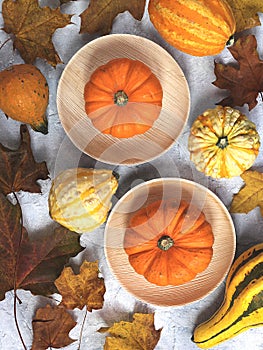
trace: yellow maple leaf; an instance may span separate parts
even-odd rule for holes
[[[263,12],[263,1],[261,0],[227,0],[227,1],[232,9],[234,16],[236,20],[236,31],[237,33],[250,28],[257,26],[261,24],[257,13],[259,12]]]
[[[122,321],[115,323],[110,327],[102,328],[98,331],[103,332],[108,332],[112,336],[108,336],[105,341],[104,350],[153,350],[157,344],[159,340],[161,333],[162,329],[156,330],[154,326],[154,314],[147,314],[135,313],[133,316],[133,321],[131,322]]]
[[[84,261],[80,268],[80,273],[76,275],[73,271],[71,267],[65,267],[62,272],[60,276],[56,279],[55,284],[59,292],[62,296],[62,304],[68,309],[72,309],[77,308],[81,309],[86,305],[89,312],[93,309],[98,309],[102,308],[104,300],[105,287],[104,283],[104,279],[98,277],[98,261],[92,262]]]
[[[256,171],[249,170],[244,172],[241,176],[245,183],[245,186],[241,188],[241,190],[236,194],[234,196],[230,209],[230,213],[247,213],[258,206],[259,206],[261,211],[261,215],[263,216],[263,174]]]
[[[47,62],[54,66],[61,61],[52,43],[52,36],[57,28],[61,28],[69,24],[71,16],[66,14],[62,14],[59,8],[53,9],[46,7],[40,8],[37,0],[4,0],[2,6],[2,13],[4,21],[4,27],[3,29],[6,33],[14,35],[14,46],[20,53],[25,62],[32,64],[37,57],[39,57],[47,60]]]

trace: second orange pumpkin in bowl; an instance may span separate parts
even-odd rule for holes
[[[152,72],[149,67],[140,61],[127,58],[116,58],[99,67],[95,70],[86,84],[84,89],[85,109],[94,126],[100,131],[105,134],[110,134],[115,137],[122,138],[126,138],[145,133],[153,124],[158,117],[161,111],[163,94],[162,87],[158,79]]]
[[[150,282],[160,286],[171,285],[180,285],[194,279],[197,274],[205,270],[208,266],[212,258],[214,238],[211,225],[207,221],[203,212],[199,210],[191,208],[192,213],[195,212],[193,216],[189,215],[189,203],[183,200],[179,203],[175,200],[170,199],[163,201],[158,200],[142,208],[131,217],[124,239],[124,248],[129,258],[129,262],[136,272],[142,275]]]

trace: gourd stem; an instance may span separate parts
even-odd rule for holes
[[[128,102],[128,97],[126,93],[122,90],[117,91],[114,95],[114,103],[118,105],[119,106],[125,106]]]
[[[171,248],[174,244],[174,243],[173,239],[169,236],[168,235],[164,235],[162,236],[161,236],[157,243],[158,248],[160,248],[162,250],[166,251]]]
[[[225,137],[220,137],[219,136],[218,141],[216,145],[217,146],[222,149],[226,148],[228,145],[229,145],[227,136],[223,136]]]
[[[226,44],[226,47],[229,47],[233,45],[235,41],[234,36],[235,35],[231,35],[228,40]]]

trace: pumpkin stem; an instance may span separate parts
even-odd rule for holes
[[[228,140],[227,136],[223,136],[225,137],[219,137],[218,140],[217,144],[215,145],[222,149],[226,148],[227,147],[229,143],[228,144]]]
[[[125,106],[128,102],[128,97],[126,93],[122,90],[117,91],[114,95],[114,103],[118,105],[119,106]]]
[[[168,235],[164,235],[161,237],[160,238],[157,243],[158,248],[160,248],[162,250],[166,251],[171,248],[174,244],[174,243],[173,239],[169,236]]]

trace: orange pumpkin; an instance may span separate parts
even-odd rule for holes
[[[198,56],[214,55],[220,53],[224,48],[231,37],[234,33],[236,28],[236,22],[233,14],[231,8],[225,0],[150,0],[148,9],[151,21],[159,33],[168,43],[180,50],[191,55]]]
[[[156,201],[138,210],[131,218],[124,237],[124,247],[131,265],[137,273],[142,275],[151,283],[162,286],[171,285],[179,285],[194,279],[197,274],[205,270],[208,266],[211,260],[213,252],[212,246],[214,241],[211,225],[206,220],[204,213],[197,208],[184,201],[178,202],[172,199],[168,199],[163,201]]]
[[[163,93],[161,85],[158,79],[152,72],[149,67],[139,61],[126,58],[118,58],[112,60],[96,69],[85,86],[84,95],[86,113],[96,128],[104,134],[110,134],[115,137],[120,138],[127,138],[135,135],[144,133],[150,128],[158,117],[161,110]]]

